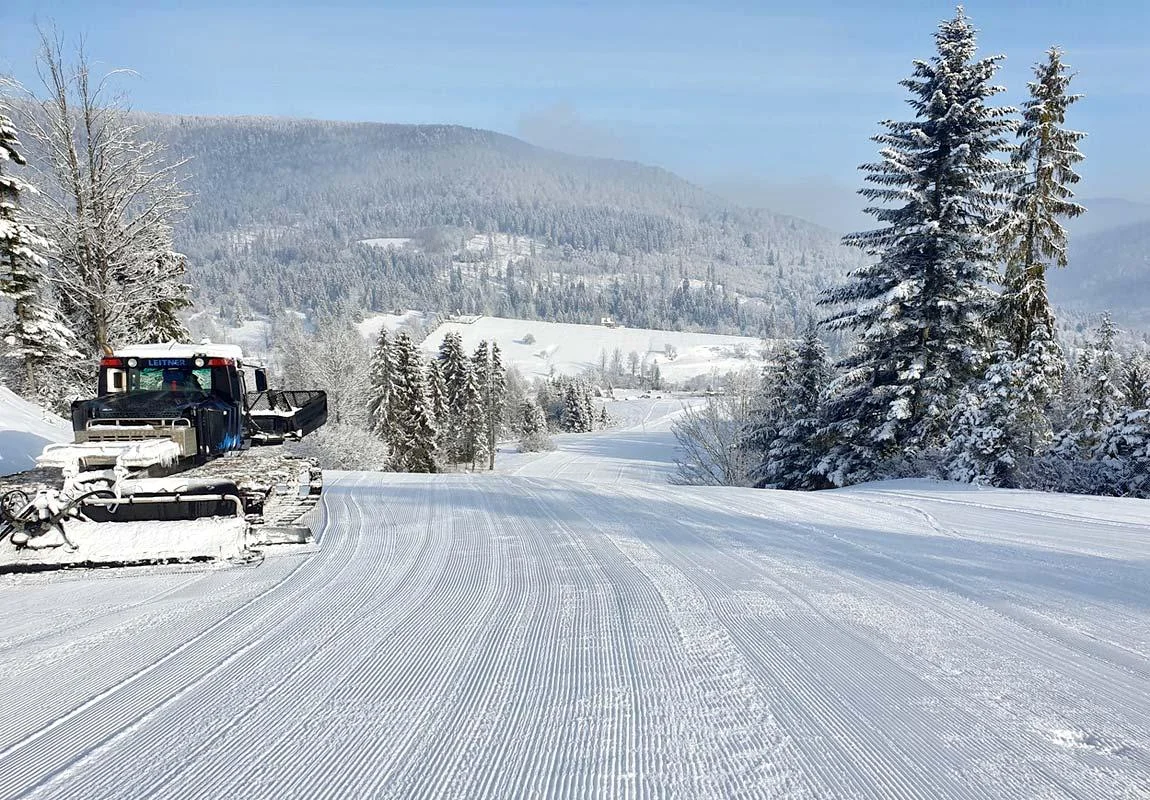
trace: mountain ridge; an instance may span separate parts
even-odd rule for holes
[[[176,233],[178,247],[188,255],[200,303],[230,307],[236,316],[291,307],[322,314],[339,305],[371,311],[411,307],[586,322],[608,314],[627,324],[757,334],[789,334],[806,322],[818,290],[858,263],[859,255],[841,246],[838,234],[801,218],[764,209],[744,208],[663,168],[634,161],[573,155],[543,148],[504,133],[459,125],[358,122],[258,116],[235,117],[132,112],[148,133],[166,142],[172,159],[188,158],[187,185],[199,196]],[[520,239],[528,253],[515,259],[466,247],[476,235]],[[364,248],[365,239],[406,239],[399,249]]]

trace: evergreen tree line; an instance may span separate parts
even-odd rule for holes
[[[373,350],[368,377],[367,423],[370,432],[388,446],[388,469],[407,472],[435,472],[456,467],[494,469],[498,441],[516,435],[524,451],[551,449],[550,431],[589,432],[610,424],[605,409],[594,402],[594,388],[586,380],[564,377],[540,381],[532,396],[516,373],[504,369],[499,344],[482,341],[470,356],[465,351],[460,333],[447,333],[436,356],[424,364],[411,337],[405,330],[393,335],[382,328]]]
[[[815,284],[809,277],[776,276],[760,288],[762,296],[751,305],[712,280],[691,281],[670,271],[658,275],[635,272],[602,280],[593,275],[553,274],[546,259],[526,259],[505,267],[480,267],[477,275],[464,274],[461,264],[449,254],[429,254],[415,250],[355,245],[345,251],[315,242],[275,249],[275,257],[222,251],[196,261],[193,271],[198,288],[198,305],[217,308],[222,318],[237,325],[257,314],[269,314],[281,308],[295,308],[314,318],[331,313],[336,307],[384,311],[396,308],[442,309],[458,313],[591,324],[608,315],[621,325],[667,330],[691,330],[770,337],[799,331],[815,298],[812,291],[792,289],[792,283]]]
[[[762,299],[780,321],[792,319],[791,306],[808,310],[819,288],[859,259],[818,226],[766,211],[743,209],[657,168],[582,158],[542,150],[494,133],[447,126],[351,124],[301,120],[180,118],[149,115],[138,120],[182,157],[193,158],[188,182],[206,201],[195,205],[177,231],[177,244],[191,259],[199,306],[231,305],[228,297],[240,296],[259,314],[290,306],[318,317],[335,301],[378,312],[398,306],[530,318],[594,320],[607,314],[630,326],[671,324],[670,299],[684,276],[726,286],[726,294],[714,297],[716,309],[678,310],[683,326],[730,325],[723,330],[758,333],[756,320],[741,321],[722,302],[734,306],[734,291]],[[477,234],[525,237],[524,250],[516,260],[458,248],[458,241]],[[616,275],[622,288],[641,277],[647,288],[612,309],[613,289],[594,305],[559,290],[559,274],[598,296]],[[410,245],[392,250],[360,244],[375,237],[410,237]],[[646,298],[656,294],[669,309],[643,309]],[[759,317],[760,304],[743,313]]]
[[[535,395],[535,402],[541,410],[548,430],[569,433],[581,433],[606,428],[610,423],[605,407],[595,404],[596,389],[591,381],[584,377],[558,376],[539,383]]]
[[[935,32],[936,54],[901,83],[911,94],[912,121],[884,121],[879,161],[862,166],[868,185],[860,193],[875,204],[866,209],[882,226],[844,239],[873,258],[819,300],[831,313],[820,323],[824,331],[850,332],[855,344],[833,367],[813,327],[799,348],[766,372],[739,425],[738,450],[745,455],[746,471],[729,475],[731,482],[790,489],[819,489],[887,477],[925,474],[994,485],[1144,495],[1148,489],[1146,366],[1143,358],[1120,359],[1114,348],[1116,329],[1106,316],[1091,343],[1074,357],[1063,352],[1046,289],[1046,269],[1066,267],[1067,235],[1061,221],[1086,211],[1072,199],[1083,134],[1064,127],[1067,110],[1081,97],[1067,91],[1071,77],[1056,47],[1036,67],[1022,111],[986,102],[1002,90],[991,83],[1002,56],[975,59],[976,33],[961,8]],[[683,466],[684,475],[708,471],[691,461]]]
[[[190,305],[185,258],[173,248],[172,231],[185,210],[187,195],[176,178],[182,163],[168,161],[163,146],[145,136],[120,101],[108,97],[110,77],[93,76],[82,49],[72,64],[64,60],[60,39],[44,34],[38,61],[42,85],[38,96],[9,81],[5,85],[8,99],[0,98],[0,296],[8,306],[0,311],[0,378],[28,399],[62,410],[70,397],[91,394],[96,361],[106,348],[123,344],[177,341],[188,337],[180,315]],[[28,150],[21,145],[17,127],[26,135]]]
[[[474,471],[479,468],[494,469],[497,442],[507,429],[505,404],[508,384],[498,344],[482,341],[472,355],[467,356],[459,333],[449,333],[443,340],[437,357],[425,363],[410,335],[404,330],[393,337],[384,327],[379,334],[370,360],[367,417],[368,430],[388,446],[388,468],[406,472],[437,472],[446,467],[462,465]]]

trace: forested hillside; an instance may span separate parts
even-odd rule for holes
[[[217,306],[230,318],[291,307],[319,316],[332,308],[386,310],[400,306],[585,323],[610,314],[623,324],[752,333],[789,333],[804,322],[818,290],[857,262],[858,255],[840,246],[836,234],[804,221],[766,211],[739,209],[662,169],[627,162],[577,157],[538,148],[502,134],[453,126],[418,126],[255,118],[213,118],[141,116],[149,131],[166,141],[174,158],[190,157],[188,187],[198,197],[177,235],[177,246],[189,256],[190,274],[200,305]]]
[[[1051,297],[1057,302],[1075,310],[1095,312],[1111,308],[1126,324],[1145,329],[1150,322],[1150,218],[1087,234],[1071,240],[1069,269],[1052,271],[1050,278]]]

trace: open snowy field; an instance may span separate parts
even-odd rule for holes
[[[35,466],[35,459],[47,444],[72,441],[72,427],[64,420],[47,413],[38,407],[24,400],[5,387],[0,386],[0,476],[29,469]]]
[[[423,343],[422,348],[428,354],[435,352],[448,332],[460,332],[467,350],[474,350],[482,340],[497,342],[502,349],[504,365],[514,365],[526,376],[547,376],[552,373],[574,375],[599,365],[601,354],[605,352],[609,363],[614,350],[619,349],[626,369],[629,353],[636,352],[643,364],[657,363],[664,380],[678,381],[715,372],[720,374],[749,367],[759,369],[763,364],[764,340],[749,337],[630,328],[520,320],[492,317],[479,317],[470,322],[446,322],[437,327]]]
[[[0,577],[0,798],[752,798],[1150,798],[1150,519],[1146,502],[981,490],[922,482],[894,482],[817,494],[667,486],[675,401],[653,400],[628,428],[560,440],[556,453],[507,457],[497,475],[332,474],[317,520],[320,547],[242,567],[112,570]]]

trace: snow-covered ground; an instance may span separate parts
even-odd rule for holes
[[[395,332],[402,328],[416,328],[424,324],[429,319],[428,315],[420,311],[408,310],[398,314],[374,314],[355,324],[356,329],[365,339],[374,342],[384,327],[390,332]]]
[[[404,247],[411,241],[411,237],[383,237],[379,238],[372,238],[359,240],[359,243],[371,247],[375,247],[383,249],[391,248],[400,249]]]
[[[764,363],[763,351],[770,348],[763,340],[747,337],[633,328],[532,321],[492,317],[478,317],[469,322],[444,322],[431,333],[421,346],[427,354],[436,352],[446,334],[453,331],[461,334],[466,348],[471,351],[483,340],[498,342],[502,350],[504,365],[515,365],[525,376],[548,376],[552,373],[574,375],[599,365],[601,354],[606,353],[609,365],[614,350],[620,351],[625,369],[629,369],[627,358],[634,351],[645,364],[657,363],[664,380],[681,381],[698,375],[721,374],[746,368],[761,368]],[[668,345],[674,350],[674,357],[668,356]]]
[[[22,399],[5,387],[0,386],[0,476],[30,469],[35,466],[35,459],[47,444],[72,441],[72,427],[65,421]]]
[[[235,568],[175,568],[9,576],[0,580],[0,798],[112,798],[327,797],[452,798],[1147,798],[1150,785],[1150,515],[1145,501],[1042,495],[909,481],[812,494],[667,486],[673,401],[653,401],[627,428],[560,440],[557,453],[504,460],[508,474],[428,476],[333,474],[317,519],[319,548]]]
[[[651,398],[632,397],[616,400],[607,400],[603,404],[615,424],[611,429],[591,434],[558,434],[553,437],[557,447],[551,452],[520,453],[514,443],[502,446],[497,459],[497,470],[504,474],[585,481],[608,485],[623,481],[638,481],[650,483],[667,483],[673,475],[676,447],[670,428],[685,406],[697,402],[698,398],[684,397],[656,391]]]

